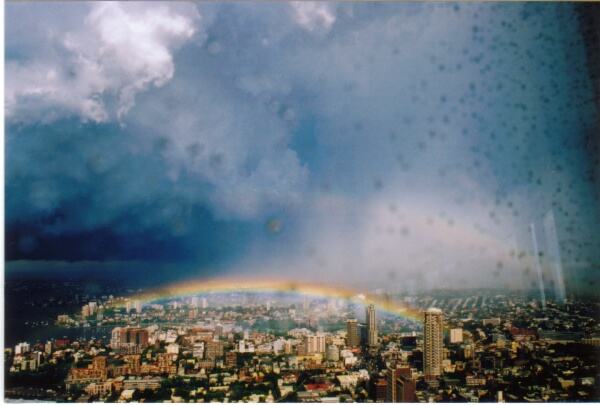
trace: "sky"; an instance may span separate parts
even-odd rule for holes
[[[433,288],[537,288],[537,263],[549,288],[554,288],[561,277],[571,293],[600,283],[600,221],[598,113],[577,11],[572,4],[335,3],[325,2],[45,3],[25,2],[6,5],[5,115],[6,175],[6,256],[9,275],[35,271],[57,278],[71,272],[117,274],[134,280],[149,277],[159,283],[182,278],[236,276],[276,277],[410,292]]]

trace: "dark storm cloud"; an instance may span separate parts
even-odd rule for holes
[[[591,279],[599,261],[597,180],[589,176],[595,163],[589,140],[597,131],[597,111],[576,13],[569,4],[392,4],[279,3],[186,5],[91,5],[51,11],[45,5],[13,5],[7,12],[26,16],[24,24],[35,25],[30,34],[10,22],[7,31],[7,214],[9,258],[93,260],[139,259],[231,264],[228,271],[277,273],[378,283],[403,278],[408,289],[436,284],[522,286],[532,262],[529,226],[554,217],[565,269]],[[112,24],[116,21],[125,27],[137,23],[135,42]],[[59,28],[60,13],[68,15],[66,28]],[[135,64],[128,55],[138,55],[145,63]]]

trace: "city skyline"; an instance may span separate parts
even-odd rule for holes
[[[4,399],[10,401],[139,403],[263,403],[591,402],[600,400],[600,42],[600,6],[591,4],[530,2],[126,1],[47,2],[10,0],[5,4],[5,122]]]

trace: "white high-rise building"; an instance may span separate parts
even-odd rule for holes
[[[88,303],[89,311],[90,316],[92,316],[96,313],[98,308],[97,303],[98,302],[92,301]]]
[[[443,349],[443,314],[440,308],[430,308],[424,312],[424,342],[423,361],[425,377],[435,377],[441,375],[442,371]]]
[[[375,307],[373,304],[369,304],[366,310],[367,339],[368,346],[372,347],[378,345],[378,338],[377,323]]]
[[[26,353],[30,351],[30,347],[29,343],[25,342],[21,342],[15,346],[15,354],[17,355]]]
[[[206,298],[204,298],[206,297],[202,298],[202,302],[201,305],[202,309],[204,309],[208,308],[208,302]]]
[[[136,300],[135,303],[135,309],[137,314],[140,314],[142,311],[142,302],[140,300]]]
[[[321,333],[317,333],[316,335],[310,335],[306,336],[306,352],[309,354],[320,353],[324,353],[326,348],[326,339],[325,335]]]

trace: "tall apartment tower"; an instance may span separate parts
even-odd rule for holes
[[[423,357],[424,373],[426,378],[436,377],[440,375],[442,371],[443,349],[443,314],[441,310],[437,308],[430,308],[424,312],[424,348]]]
[[[408,365],[400,366],[397,365],[392,367],[387,367],[387,374],[386,397],[385,402],[397,403],[398,402],[416,402],[416,398],[415,394],[416,390],[416,384],[412,377],[412,373],[410,368]]]
[[[378,342],[377,322],[376,317],[375,307],[373,304],[369,304],[366,310],[367,337],[367,343],[369,347],[377,346]]]
[[[356,319],[350,319],[346,321],[347,331],[347,347],[358,347],[360,344],[360,332],[358,323]]]

